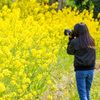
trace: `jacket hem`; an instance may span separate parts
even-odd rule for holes
[[[74,71],[85,70],[89,70],[96,69],[94,65],[92,66],[75,66],[75,67]]]

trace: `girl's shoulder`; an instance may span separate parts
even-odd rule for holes
[[[70,42],[77,44],[75,43],[79,43],[79,38],[78,37],[71,40],[73,41]]]

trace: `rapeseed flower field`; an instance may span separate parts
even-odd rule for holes
[[[54,81],[54,80],[51,79],[51,70],[59,64],[58,59],[63,52],[60,51],[66,51],[66,50],[68,39],[64,34],[64,29],[68,29],[72,30],[75,24],[81,22],[85,22],[87,25],[91,34],[94,38],[95,39],[96,47],[97,54],[100,54],[100,20],[94,19],[93,16],[93,11],[88,12],[85,8],[84,11],[80,13],[78,12],[76,6],[72,11],[72,7],[66,8],[66,7],[61,10],[60,9],[57,13],[55,10],[56,9],[58,4],[57,2],[53,4],[50,6],[47,5],[48,0],[44,0],[39,3],[38,4],[36,0],[20,0],[22,1],[17,0],[13,3],[9,0],[8,0],[9,4],[8,6],[7,4],[3,5],[1,5],[7,1],[5,0],[1,0],[0,5],[0,100],[43,100],[44,94],[46,91],[48,95],[46,95],[44,100],[53,100],[53,96],[54,96],[52,92],[54,91],[54,92],[58,90],[58,88]],[[64,94],[64,98],[65,97],[69,98],[69,91],[68,88]],[[69,57],[67,53],[63,53],[67,55],[61,57],[61,59],[65,59],[65,57]],[[71,79],[74,84],[74,74]],[[74,91],[74,86],[72,83],[71,89],[72,87],[72,91]],[[100,18],[100,14],[98,14],[98,18]],[[67,63],[69,60],[65,62]],[[62,100],[65,98],[61,99]]]

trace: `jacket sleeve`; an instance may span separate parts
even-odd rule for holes
[[[73,55],[75,54],[74,43],[74,41],[72,40],[68,43],[67,52],[68,54]]]

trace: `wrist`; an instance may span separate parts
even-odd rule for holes
[[[70,36],[69,38],[70,42],[73,38],[74,39],[74,36],[72,39]]]

